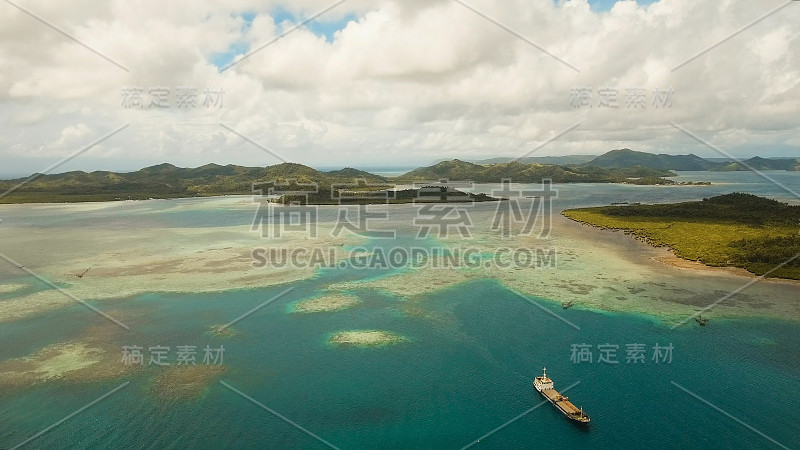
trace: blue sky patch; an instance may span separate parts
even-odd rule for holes
[[[357,20],[355,15],[350,14],[336,20],[330,20],[326,19],[326,15],[321,16],[305,25],[310,31],[318,36],[324,36],[327,42],[333,42],[334,36],[336,32],[344,29],[349,22]],[[286,21],[297,24],[305,20],[305,17],[298,17],[291,13],[280,8],[271,13],[275,23],[280,24]]]
[[[326,20],[324,15],[306,24],[305,27],[317,36],[324,37],[327,42],[333,42],[335,33],[345,28],[349,22],[357,20],[355,15],[350,14],[335,20]],[[238,41],[233,44],[224,52],[211,55],[210,60],[213,64],[219,68],[223,68],[233,62],[236,56],[245,54],[249,51],[250,47],[248,43],[242,41]],[[281,8],[277,8],[271,13],[274,23],[280,27],[281,24],[287,21],[292,24],[283,28],[284,32],[305,20],[305,17],[299,17],[292,13]],[[240,14],[243,21],[242,32],[246,33],[252,25],[256,15],[254,12]]]
[[[324,37],[327,42],[333,42],[335,33],[345,28],[349,22],[357,20],[355,15],[350,14],[335,20],[327,20],[324,15],[309,23],[304,26],[317,36]],[[250,48],[249,43],[238,41],[229,46],[227,51],[211,55],[210,61],[219,68],[223,68],[233,62],[236,56],[246,54]],[[274,22],[279,25],[287,21],[293,24],[298,24],[304,19],[282,8],[277,8],[270,13]],[[618,0],[587,0],[594,12],[608,12]],[[246,33],[252,25],[257,13],[247,12],[240,15],[243,20],[242,32]],[[648,5],[656,2],[659,0],[636,0],[639,5]],[[565,0],[554,0],[556,4]]]
[[[225,67],[231,63],[237,55],[246,54],[249,49],[249,44],[242,41],[236,41],[228,47],[228,49],[224,52],[212,54],[210,57],[210,62],[220,69]],[[240,15],[244,22],[240,30],[243,34],[247,33],[252,26],[253,21],[257,14],[253,12],[245,12]]]
[[[602,12],[609,11],[614,5],[618,0],[588,0],[588,2],[591,6],[592,10],[596,12]],[[639,5],[648,5],[656,2],[659,0],[636,0]]]

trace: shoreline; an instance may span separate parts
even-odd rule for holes
[[[593,224],[588,222],[570,217],[563,213],[567,211],[566,209],[559,214],[563,217],[573,222],[601,232],[607,231],[608,232],[621,233],[633,240],[637,241],[651,249],[664,254],[650,257],[650,259],[664,265],[675,268],[679,270],[686,270],[698,273],[703,271],[744,277],[752,279],[762,279],[765,281],[777,281],[786,283],[792,285],[800,286],[800,280],[775,276],[771,277],[766,277],[762,275],[758,275],[743,268],[734,266],[715,266],[706,264],[700,261],[685,258],[677,255],[675,250],[672,246],[665,244],[654,244],[647,238],[639,236],[625,229]]]
[[[609,234],[601,227],[589,226],[554,212],[554,235],[545,240],[532,236],[518,237],[513,244],[530,248],[545,246],[559,249],[557,270],[523,270],[483,269],[403,271],[358,281],[334,279],[321,292],[359,288],[377,289],[421,305],[417,300],[462,282],[480,278],[494,278],[512,290],[558,303],[571,299],[579,307],[604,311],[639,312],[661,319],[687,315],[695,308],[703,308],[758,276],[741,269],[709,266],[677,257],[669,249],[640,244],[621,233]],[[216,226],[165,228],[165,223],[148,223],[140,228],[125,229],[124,234],[112,226],[86,230],[80,223],[52,232],[52,228],[32,229],[18,225],[7,230],[8,255],[18,258],[35,244],[49,251],[29,254],[20,263],[63,287],[69,293],[89,302],[122,301],[139,294],[172,294],[226,292],[276,286],[314,278],[319,273],[312,268],[253,269],[251,252],[253,245],[265,245],[262,236],[243,225]],[[798,281],[769,277],[773,283],[761,283],[719,306],[719,315],[742,317],[750,315],[800,318],[800,308],[792,301]],[[62,291],[13,291],[4,295],[0,307],[0,323],[34,316],[42,312],[74,304]],[[470,244],[488,253],[507,246],[510,242],[490,230],[477,230]],[[341,244],[364,242],[354,235],[335,238],[325,237],[313,242],[315,246],[337,248],[335,261],[346,255]],[[241,200],[228,198],[221,201],[224,205],[202,205],[190,210],[240,210]],[[9,264],[5,269],[0,266],[0,277],[7,275],[1,284],[20,285],[20,270]],[[308,245],[305,235],[294,232],[283,235],[279,245],[290,247]],[[475,219],[487,224],[495,209],[486,207],[473,213]],[[71,205],[57,207],[78,213],[95,207]],[[442,245],[461,245],[461,239],[441,240]],[[333,227],[327,222],[320,229],[323,236]],[[91,270],[85,278],[75,276],[91,266]]]
[[[250,191],[249,193],[219,193],[204,195],[182,196],[161,196],[142,198],[123,198],[71,199],[43,201],[5,201],[0,198],[0,207],[7,205],[73,205],[107,203],[114,204],[128,202],[142,202],[151,201],[219,199],[241,197],[251,197],[259,195]],[[553,185],[568,185],[581,184],[604,185],[639,186],[662,187],[706,187],[720,183],[688,181],[681,182],[665,176],[664,178],[674,182],[662,184],[658,183],[646,184],[622,181],[596,182],[578,181],[553,183]],[[414,183],[419,183],[420,181],[407,180],[397,181],[389,179],[389,183],[396,183],[390,190],[397,191],[404,189],[413,189]],[[331,202],[309,203],[310,206],[336,206],[340,204],[332,200]],[[503,180],[493,181],[474,182],[475,185],[499,185]],[[76,197],[85,197],[111,195],[111,194],[77,194]],[[406,204],[411,202],[377,202],[364,204]],[[486,200],[475,200],[476,202],[485,201],[499,201],[503,199],[493,198]],[[519,181],[522,185],[537,182]],[[451,203],[446,201],[432,203]],[[467,192],[476,195],[480,193]],[[452,180],[455,184],[460,181]],[[12,196],[13,191],[7,195]]]
[[[753,273],[745,269],[732,266],[710,266],[698,261],[682,258],[676,255],[670,247],[666,246],[657,247],[651,246],[650,247],[665,254],[651,257],[652,260],[664,265],[678,269],[696,273],[707,272],[711,272],[717,274],[724,274],[754,279],[797,286],[800,287],[800,280],[777,277],[764,277]],[[609,231],[620,231],[618,230],[606,230]],[[643,244],[649,245],[643,241]]]

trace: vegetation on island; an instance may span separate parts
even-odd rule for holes
[[[87,172],[75,171],[58,174],[35,174],[27,178],[0,181],[0,203],[71,202],[158,199],[253,194],[255,189],[269,190],[271,181],[285,186],[294,184],[301,193],[298,197],[287,196],[283,201],[317,204],[331,204],[402,203],[415,201],[418,190],[394,191],[395,183],[435,182],[444,179],[453,182],[498,183],[505,179],[523,183],[538,183],[545,179],[558,183],[618,183],[642,185],[704,185],[708,182],[678,182],[669,178],[676,176],[675,170],[699,170],[732,171],[756,169],[761,170],[800,170],[800,160],[791,158],[775,159],[756,157],[741,162],[729,161],[715,162],[692,155],[659,155],[619,148],[592,159],[585,156],[533,157],[510,161],[506,158],[496,158],[479,164],[455,159],[416,169],[395,178],[389,178],[352,168],[323,172],[297,163],[284,163],[266,167],[209,164],[195,168],[182,168],[166,163],[127,173],[104,171]],[[453,201],[453,195],[468,196],[472,202],[496,200],[483,194],[477,195],[451,190],[438,201]]]
[[[800,207],[745,193],[732,193],[694,202],[686,202],[670,204],[609,206],[566,210],[561,214],[573,220],[605,229],[621,230],[655,246],[667,246],[679,257],[700,262],[712,266],[729,266],[743,268],[757,275],[800,280],[800,257],[791,260],[800,253]]]
[[[91,172],[75,171],[51,175],[35,174],[27,181],[23,179],[0,181],[0,190],[4,192],[26,182],[0,199],[0,203],[105,201],[118,200],[137,200],[153,198],[175,198],[246,194],[253,194],[253,185],[273,181],[286,182],[291,179],[301,184],[316,184],[319,196],[330,199],[332,186],[338,184],[352,184],[357,177],[370,184],[391,186],[385,178],[352,168],[329,172],[322,172],[300,164],[284,163],[266,167],[252,167],[210,164],[195,168],[180,168],[170,164],[162,164],[127,173],[100,171]]]
[[[688,171],[703,171],[708,170],[716,164],[693,154],[682,155],[655,154],[625,149],[616,149],[595,158],[587,163],[594,166],[605,168],[618,168],[633,167],[639,165],[660,169]]]
[[[761,170],[777,170],[800,171],[800,158],[764,158],[758,156],[745,160],[740,163],[727,158],[706,159],[693,154],[683,155],[656,154],[632,150],[626,148],[611,150],[599,156],[585,155],[550,156],[536,156],[520,158],[518,162],[529,163],[554,164],[567,167],[582,166],[593,166],[607,169],[624,168],[630,168],[640,166],[656,169],[683,171],[745,171],[754,169]],[[481,164],[507,163],[515,159],[506,157],[498,157],[471,162]]]
[[[675,184],[674,180],[669,180],[663,177],[677,176],[671,170],[656,169],[640,166],[625,168],[607,169],[590,165],[584,166],[564,166],[548,164],[513,162],[489,164],[477,164],[455,159],[440,162],[432,166],[418,168],[396,178],[397,182],[409,182],[444,179],[451,181],[472,181],[478,183],[497,183],[505,179],[525,183],[539,183],[544,179],[550,179],[556,183],[625,183],[648,184]]]
[[[491,164],[511,162],[515,160],[524,163],[529,163],[552,164],[565,166],[572,165],[579,165],[587,163],[596,157],[596,155],[565,155],[561,156],[529,156],[520,158],[502,157],[497,157],[479,160],[470,161],[479,164]]]
[[[741,162],[729,162],[721,163],[709,169],[713,171],[741,171],[754,170],[775,170],[800,171],[800,162],[796,159],[769,159],[756,156]]]
[[[759,170],[777,170],[796,171],[800,170],[800,161],[796,158],[771,158],[755,157],[739,162],[729,160],[723,161],[711,161],[692,154],[681,155],[655,154],[625,149],[617,149],[608,152],[589,161],[586,165],[610,169],[626,168],[642,166],[658,169],[685,171],[745,171],[754,169]]]
[[[263,168],[210,164],[196,168],[180,168],[170,164],[163,164],[128,173],[102,171],[90,172],[76,171],[52,175],[36,174],[28,179],[0,181],[0,193],[14,189],[0,198],[0,203],[75,202],[158,199],[257,194],[268,195],[272,192],[287,191],[301,192],[295,195],[285,195],[278,200],[283,203],[296,202],[307,204],[331,204],[404,203],[416,201],[418,189],[394,190],[395,184],[386,178],[353,168],[324,172],[300,164],[284,163]],[[496,199],[484,194],[472,194],[450,189],[437,199],[428,196],[427,200],[444,202],[463,200],[457,197],[468,197],[470,201],[492,201]]]
[[[419,193],[417,189],[395,190],[395,183],[437,182],[442,179],[452,181],[499,182],[505,178],[518,182],[540,182],[545,178],[557,183],[583,182],[594,183],[669,184],[676,183],[664,177],[675,176],[672,171],[639,166],[628,168],[608,169],[592,166],[570,167],[548,164],[513,162],[481,165],[457,160],[441,162],[433,166],[419,168],[393,179],[352,168],[323,172],[297,163],[284,163],[266,167],[209,164],[195,168],[182,168],[166,163],[127,173],[104,171],[87,172],[75,171],[58,174],[35,174],[27,178],[0,181],[0,203],[69,202],[160,199],[254,194],[260,192],[267,196],[272,190],[292,190],[298,194],[285,196],[281,201],[314,204],[330,204],[405,203],[415,201]],[[460,201],[459,196],[469,197],[468,201],[490,201],[497,200],[484,194],[473,194],[451,189],[442,192],[439,202]]]

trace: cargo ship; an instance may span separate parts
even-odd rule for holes
[[[546,368],[543,368],[543,375],[535,378],[533,384],[535,389],[540,393],[554,406],[565,415],[565,417],[580,424],[589,424],[590,418],[583,412],[582,408],[577,408],[570,402],[568,397],[562,396],[559,392],[554,389],[553,381],[547,377]]]

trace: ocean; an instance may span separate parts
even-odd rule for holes
[[[572,297],[521,296],[488,272],[415,295],[405,295],[403,285],[377,290],[373,283],[407,273],[406,269],[327,267],[302,280],[251,289],[234,285],[208,292],[143,292],[117,300],[85,299],[92,305],[124,319],[128,331],[75,303],[4,322],[0,328],[0,369],[17,370],[12,363],[58,343],[84,341],[116,351],[113,356],[122,365],[123,347],[142,346],[146,354],[143,367],[120,374],[77,379],[30,375],[36,382],[21,384],[0,383],[0,448],[11,448],[36,435],[26,445],[31,448],[448,448],[546,448],[574,446],[598,448],[800,448],[800,321],[800,317],[720,317],[701,328],[693,321],[677,328],[657,314],[578,306],[565,310],[560,304]],[[254,209],[221,202],[194,200],[126,202],[88,210],[70,206],[0,207],[4,227],[30,227],[57,233],[65,229],[128,232],[139,227],[168,230],[250,227]],[[649,203],[694,200],[730,192],[749,192],[795,202],[788,190],[800,191],[800,173],[768,172],[782,187],[751,173],[683,173],[679,180],[712,180],[712,186],[559,185],[554,210],[624,201]],[[223,372],[211,377],[197,377],[191,395],[165,395],[159,387],[166,368],[149,364],[150,347],[171,347],[167,360],[174,369],[177,346],[197,346],[197,365],[202,365],[203,349],[224,347]],[[593,419],[587,428],[570,423],[533,389],[531,382],[545,368],[561,392]],[[332,292],[345,292],[360,302],[340,311],[300,314],[292,312],[297,302]],[[400,342],[376,346],[336,346],[330,336],[346,330],[384,330],[403,338]],[[4,270],[0,282],[24,284],[26,289],[0,294],[0,304],[48,287],[17,271]],[[592,272],[631,281],[624,267],[603,267],[601,258]],[[694,285],[696,274],[664,274],[669,283]],[[412,231],[400,226],[396,244],[412,243]],[[213,332],[209,327],[237,320],[228,335]],[[797,301],[795,286],[784,291],[785,301]],[[390,246],[386,242],[371,238],[363,247]],[[480,185],[474,190],[489,192],[499,186]],[[324,210],[320,220],[329,220],[336,212]],[[64,258],[57,248],[46,257]],[[558,268],[546,280],[558,279]],[[730,291],[742,287],[731,282]]]

